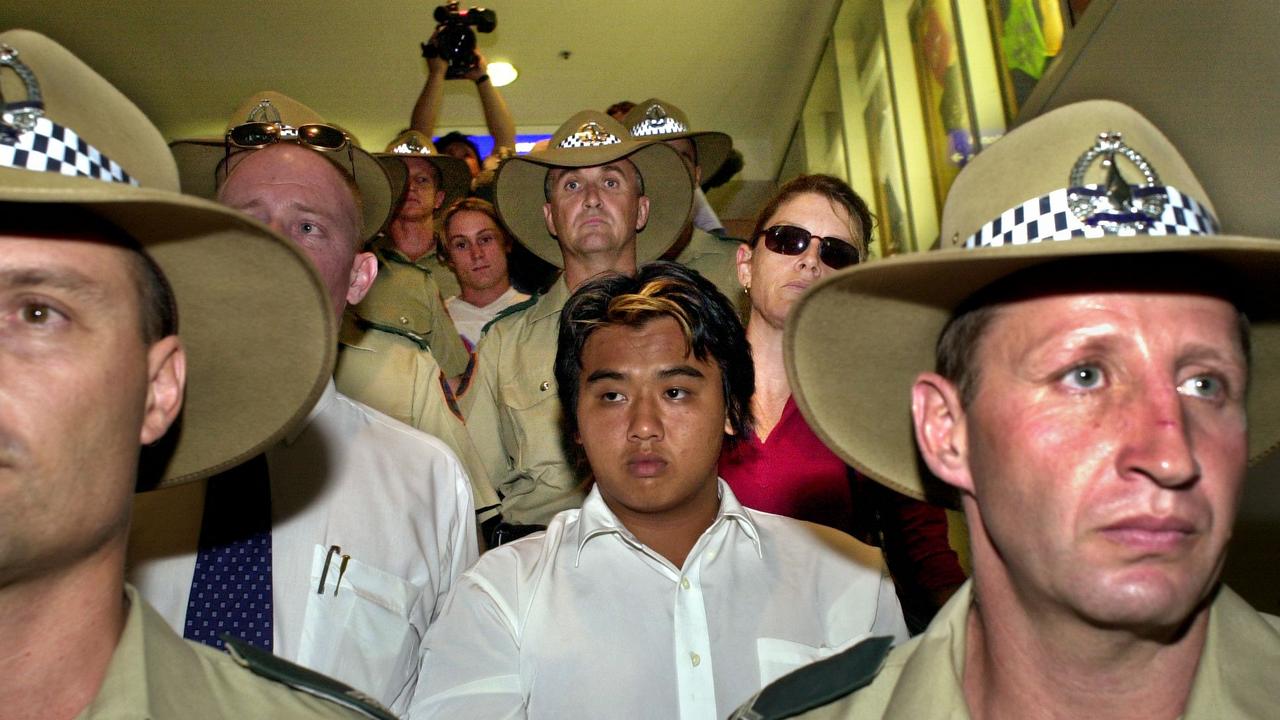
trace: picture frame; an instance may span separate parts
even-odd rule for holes
[[[880,256],[884,257],[918,250],[906,187],[904,163],[901,145],[901,137],[888,59],[882,32],[875,42],[866,75],[860,80],[866,102],[863,109],[863,118],[868,146],[869,162],[872,179],[877,242]]]
[[[908,19],[935,198],[939,214],[949,189],[960,170],[981,150],[963,40],[956,19],[957,14],[952,0],[915,0],[908,12]]]
[[[1006,122],[1011,126],[1052,59],[1060,53],[1068,23],[1073,26],[1087,7],[1087,1],[1072,0],[1064,6],[1067,0],[985,0],[998,76],[1005,110]]]

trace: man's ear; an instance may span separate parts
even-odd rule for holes
[[[171,335],[157,341],[150,346],[147,353],[148,373],[148,389],[140,435],[140,444],[149,445],[163,437],[178,415],[182,407],[186,373],[186,354],[177,335]]]
[[[366,295],[376,278],[378,271],[376,256],[371,252],[363,252],[355,254],[353,261],[346,298],[349,305],[358,304]]]
[[[543,209],[545,222],[548,233],[554,238],[558,238],[558,236],[553,217],[551,204],[549,202],[544,204]]]
[[[643,230],[647,223],[650,207],[650,200],[647,195],[643,195],[638,198],[638,203],[635,229],[638,233]]]
[[[738,248],[736,255],[736,267],[737,277],[740,284],[744,289],[749,289],[751,284],[751,271],[750,262],[753,255],[753,251],[751,247],[745,243],[741,243]]]
[[[968,459],[966,418],[958,390],[952,382],[934,373],[920,373],[912,388],[912,415],[917,443],[923,458],[933,474],[943,481],[967,494],[973,495],[973,483]]]

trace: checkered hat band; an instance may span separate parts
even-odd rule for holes
[[[0,142],[0,167],[57,173],[73,177],[87,177],[110,182],[138,185],[120,165],[106,157],[72,130],[54,123],[47,118],[40,117],[31,131],[20,134],[14,142]]]
[[[608,135],[590,140],[584,140],[574,135],[570,135],[560,142],[558,147],[563,148],[572,148],[597,147],[615,144],[619,144],[622,141],[614,135]]]
[[[646,119],[631,128],[631,132],[634,137],[642,137],[683,133],[688,131],[687,127],[682,123],[670,117],[659,119]]]
[[[1068,196],[1073,192],[1079,195],[1102,195],[1106,192],[1096,185],[1082,188],[1060,189],[1046,195],[1029,200],[1004,212],[966,240],[965,246],[969,248],[991,246],[1018,245],[1049,241],[1103,237],[1109,235],[1127,236],[1150,235],[1196,235],[1217,234],[1219,225],[1213,214],[1199,202],[1170,186],[1133,187],[1135,198],[1164,192],[1167,196],[1161,217],[1155,221],[1148,220],[1145,228],[1125,227],[1112,231],[1082,221],[1071,211]],[[1126,216],[1116,216],[1107,219],[1125,222],[1138,218]]]

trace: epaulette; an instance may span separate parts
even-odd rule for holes
[[[879,672],[891,648],[892,637],[873,637],[859,643],[841,653],[793,671],[765,687],[732,714],[728,720],[783,720],[835,701],[869,684]]]
[[[334,703],[376,720],[397,720],[396,716],[374,699],[359,691],[324,675],[292,663],[230,635],[222,635],[226,650],[236,663],[257,675],[282,684],[294,689]]]
[[[353,313],[355,324],[362,330],[375,330],[403,337],[411,341],[421,350],[429,350],[429,344],[424,336],[406,327],[391,325],[372,321]]]
[[[535,292],[526,300],[512,305],[505,308],[495,315],[496,316],[484,325],[481,333],[482,337],[495,323],[504,318],[524,310],[535,305],[541,296],[541,293]]]

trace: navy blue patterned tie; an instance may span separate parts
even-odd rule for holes
[[[183,634],[185,638],[221,649],[225,646],[220,636],[226,632],[268,651],[272,650],[271,508],[270,487],[265,456],[260,455],[243,464],[208,480],[197,556]]]

